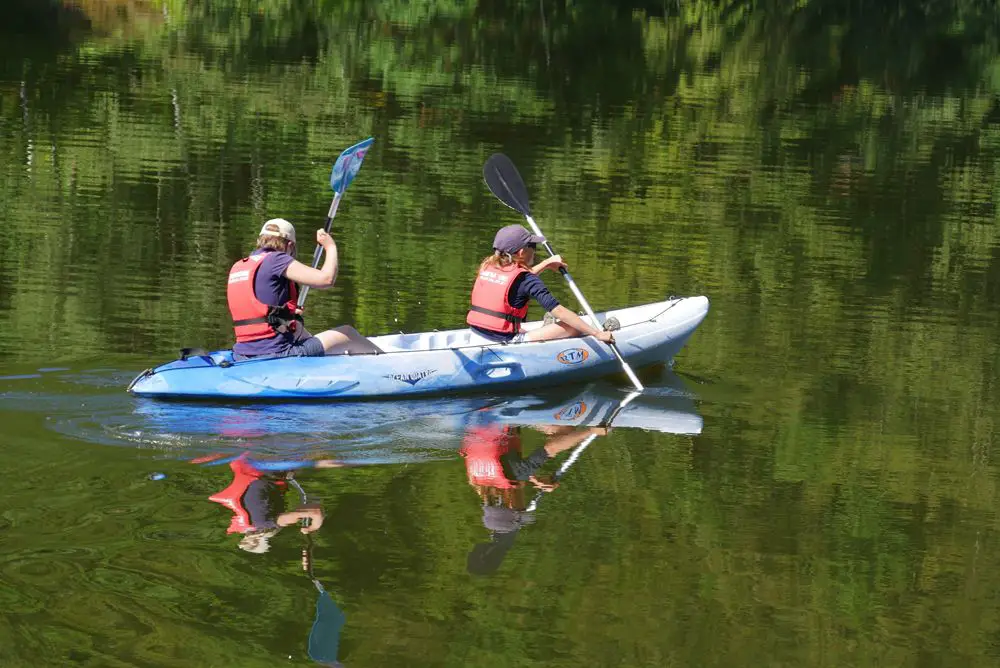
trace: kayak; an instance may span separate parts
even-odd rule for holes
[[[509,344],[492,342],[467,329],[376,336],[369,339],[384,352],[379,354],[308,357],[263,358],[235,361],[230,350],[187,356],[145,371],[133,380],[127,388],[134,396],[249,399],[340,399],[385,398],[430,394],[507,390],[583,381],[619,372],[620,365],[609,347],[592,337]],[[597,314],[600,324],[613,315],[621,325],[614,335],[621,355],[636,368],[672,360],[708,313],[709,303],[705,296],[678,298]],[[543,325],[538,321],[523,324],[525,332]]]
[[[145,371],[132,380],[127,389],[134,396],[170,398],[261,399],[355,399],[404,397],[416,395],[509,390],[584,381],[619,372],[621,368],[610,347],[591,337],[520,343],[495,343],[468,329],[374,336],[369,339],[384,352],[376,354],[311,357],[257,358],[235,362],[230,349],[186,356]],[[678,353],[708,313],[709,301],[705,296],[678,298],[596,314],[600,323],[613,316],[621,323],[614,336],[622,356],[636,368],[669,361]],[[530,331],[543,325],[541,321],[523,323],[522,330]]]

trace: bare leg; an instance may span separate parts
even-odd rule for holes
[[[327,355],[348,354],[368,354],[384,352],[363,336],[352,326],[344,325],[331,330],[327,330],[315,335],[323,344]]]
[[[560,339],[575,337],[580,336],[580,333],[574,328],[563,322],[556,322],[556,323],[545,325],[526,333],[524,339],[525,342],[533,342]]]
[[[550,457],[576,446],[589,436],[594,435],[605,435],[609,432],[606,428],[598,427],[591,427],[587,428],[574,428],[573,430],[551,436],[546,443],[544,447]]]

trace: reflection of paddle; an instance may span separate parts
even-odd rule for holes
[[[303,568],[319,593],[316,605],[316,614],[310,633],[308,643],[308,655],[315,661],[326,665],[341,666],[337,659],[340,632],[346,621],[346,617],[326,590],[314,575],[312,555],[313,544],[311,533],[305,534],[306,546],[302,552]],[[294,477],[288,477],[289,482],[299,492],[302,505],[308,504],[306,493]],[[301,520],[304,527],[308,520]]]
[[[566,460],[558,469],[553,477],[553,482],[558,481],[575,462],[586,448],[599,436],[596,434],[591,434],[574,449]],[[600,426],[607,428],[629,403],[639,396],[640,392],[631,392],[626,396],[609,416],[601,422]],[[544,492],[540,490],[526,508],[526,512],[533,512],[537,507],[539,501]]]
[[[330,184],[334,192],[334,196],[326,218],[324,230],[329,233],[341,199],[346,189],[358,172],[370,146],[374,143],[374,138],[368,138],[344,150],[337,159],[332,170]],[[297,308],[302,309],[309,290],[309,286],[302,286],[297,302]],[[322,247],[317,244],[311,266],[315,269],[318,265],[322,252]]]
[[[541,497],[544,492],[539,491],[524,511],[517,511],[507,508],[488,507],[484,511],[484,523],[489,528],[494,529],[490,542],[475,545],[468,555],[467,562],[467,569],[470,574],[487,576],[496,571],[514,542],[517,533],[521,527],[534,521],[534,512]],[[560,479],[585,450],[599,435],[591,434],[575,448],[554,475],[554,481]],[[600,425],[608,427],[627,405],[641,394],[638,392],[630,392]],[[500,520],[506,522],[507,527],[491,526],[487,521],[489,512],[505,514]]]
[[[483,169],[484,179],[490,191],[503,203],[522,214],[536,235],[545,237],[532,216],[527,190],[523,180],[511,160],[505,155],[498,153],[491,156],[486,162]],[[589,317],[593,326],[600,329],[600,325],[593,310],[565,267],[560,267],[559,271],[567,281],[575,297]],[[608,344],[637,391],[642,392],[644,388],[631,367],[623,357],[615,344]],[[550,256],[557,255],[549,242],[545,240],[544,245]]]

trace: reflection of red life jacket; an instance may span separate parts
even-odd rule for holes
[[[263,260],[269,254],[265,252],[240,259],[230,269],[227,288],[227,301],[232,318],[237,342],[247,342],[271,338],[278,333],[268,316],[274,313],[287,320],[297,312],[298,289],[294,282],[289,281],[290,299],[286,304],[279,306],[265,304],[258,299],[254,291],[255,279]]]
[[[500,489],[510,489],[516,486],[515,482],[509,479],[504,472],[501,461],[502,456],[511,451],[520,453],[522,445],[520,436],[512,427],[497,425],[470,427],[465,434],[461,453],[465,458],[469,483],[473,485],[493,487]]]
[[[245,533],[254,530],[249,513],[243,505],[243,497],[252,482],[259,479],[265,474],[251,465],[246,459],[246,455],[242,455],[230,463],[230,467],[234,474],[234,478],[231,484],[223,490],[209,497],[211,501],[222,504],[233,511],[234,515],[226,533]],[[287,484],[283,481],[277,481],[274,483],[283,489]]]
[[[467,315],[467,324],[500,333],[515,334],[519,332],[521,323],[528,314],[528,303],[521,308],[514,309],[509,302],[509,290],[515,279],[522,274],[530,272],[522,266],[514,264],[506,267],[491,267],[480,271],[474,284],[471,297],[471,305]]]

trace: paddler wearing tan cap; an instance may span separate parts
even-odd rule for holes
[[[265,221],[260,231],[255,250],[232,265],[228,275],[227,299],[236,338],[233,353],[235,360],[263,357],[321,356],[335,354],[368,354],[383,352],[349,324],[311,335],[305,328],[297,303],[300,286],[308,286],[312,289],[325,289],[334,286],[338,271],[338,255],[336,243],[330,234],[321,229],[316,231],[316,243],[323,248],[325,257],[322,267],[313,268],[296,260],[296,235],[294,225],[281,217]]]

